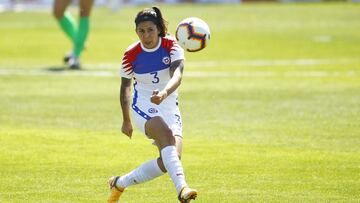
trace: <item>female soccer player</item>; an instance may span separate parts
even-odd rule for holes
[[[68,7],[72,0],[54,0],[53,14],[59,23],[61,28],[70,39],[73,45],[72,51],[64,57],[64,62],[68,63],[69,67],[72,69],[80,69],[80,61],[79,59],[89,32],[90,26],[90,22],[89,18],[92,6],[93,6],[93,0],[79,0],[79,7],[80,17],[79,22],[77,27],[72,15],[68,12],[65,12],[66,8]]]
[[[148,138],[153,139],[160,152],[160,157],[146,162],[141,165],[132,171],[122,176],[115,176],[109,179],[109,184],[111,192],[107,202],[117,202],[124,189],[132,185],[142,183],[153,179],[162,175],[167,171],[175,186],[180,202],[187,203],[196,198],[197,191],[188,187],[180,159],[182,148],[182,134],[181,117],[177,99],[178,95],[177,90],[181,82],[184,65],[184,52],[174,39],[167,36],[167,27],[166,22],[163,18],[160,10],[156,7],[151,7],[140,11],[135,18],[136,33],[141,40],[129,46],[124,55],[120,74],[122,78],[120,92],[120,100],[123,117],[122,132],[130,138],[131,138],[133,130],[132,123],[130,119],[130,106],[131,80],[134,79],[133,89],[133,99],[131,107],[132,117],[135,124]]]

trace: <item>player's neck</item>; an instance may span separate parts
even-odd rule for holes
[[[157,50],[160,46],[162,41],[161,37],[159,37],[157,43],[154,44],[157,44],[153,47],[147,48],[149,47],[145,47],[145,46],[142,42],[141,45],[142,49],[147,52],[153,52]]]

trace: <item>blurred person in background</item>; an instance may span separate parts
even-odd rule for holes
[[[53,14],[57,20],[61,28],[69,38],[71,41],[73,46],[71,51],[67,54],[65,56],[63,60],[71,69],[81,69],[80,58],[81,54],[84,49],[84,46],[90,30],[90,14],[94,1],[95,0],[79,0],[79,16],[80,16],[78,24],[75,21],[73,17],[70,12],[66,11],[67,7],[71,4],[71,0],[54,0]]]

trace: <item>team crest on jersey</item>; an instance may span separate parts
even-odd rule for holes
[[[153,108],[149,108],[148,111],[150,113],[157,113],[159,111],[157,109]]]
[[[162,61],[164,64],[169,65],[170,63],[170,58],[167,56],[163,58]]]

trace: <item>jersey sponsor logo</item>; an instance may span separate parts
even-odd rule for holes
[[[170,63],[170,58],[167,56],[163,58],[162,61],[165,65],[169,65]]]
[[[151,113],[157,113],[158,111],[158,110],[154,108],[152,108],[148,109],[148,112]]]

